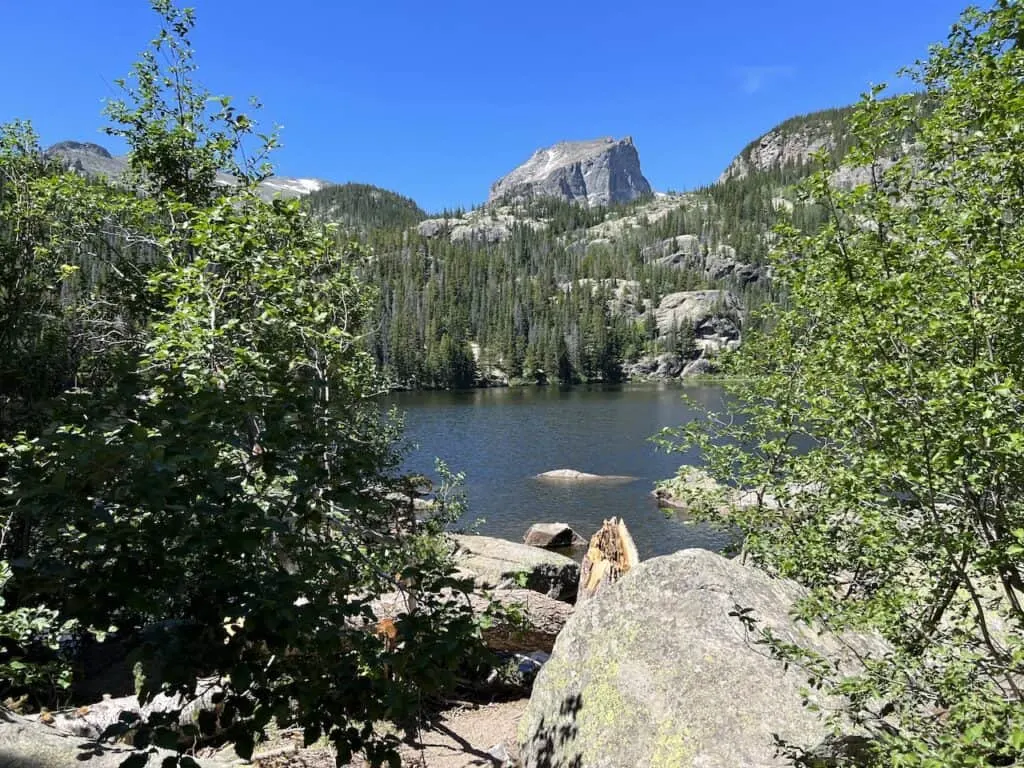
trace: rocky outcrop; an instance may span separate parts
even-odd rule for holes
[[[825,149],[836,169],[830,176],[831,184],[842,189],[870,182],[872,173],[871,167],[843,164],[847,149],[853,144],[849,120],[855,107],[848,106],[790,118],[756,139],[743,149],[718,179],[718,183],[745,178],[752,174],[788,169],[807,174],[816,169],[815,154]],[[875,164],[875,173],[880,172],[894,163],[893,157],[880,157]],[[898,150],[899,155],[914,154],[915,141],[904,140]],[[918,109],[924,103],[918,100]]]
[[[641,297],[642,288],[639,281],[613,278],[596,279],[592,278],[582,278],[574,281],[560,283],[558,287],[564,292],[569,293],[576,290],[589,290],[595,298],[602,290],[607,297],[607,304],[609,311],[613,314],[627,317],[636,320],[640,318],[648,311],[653,308],[651,300]]]
[[[572,602],[575,598],[580,566],[571,558],[539,548],[491,537],[474,535],[453,535],[452,538],[457,547],[455,555],[457,566],[466,574],[472,576],[475,585],[482,589],[509,588],[517,586],[521,580],[524,586],[554,599]]]
[[[625,203],[653,194],[650,185],[641,172],[639,157],[631,137],[618,140],[609,138],[587,141],[563,142],[536,151],[531,158],[492,186],[489,201],[538,197],[552,197],[593,206]]]
[[[453,217],[427,219],[419,223],[416,228],[418,235],[427,238],[435,238],[444,237],[455,243],[495,244],[509,239],[516,226],[539,230],[545,229],[548,225],[544,220],[528,217],[508,206],[491,206],[486,209],[478,209]]]
[[[582,544],[586,541],[568,525],[557,523],[539,523],[533,524],[524,536],[524,543],[529,546],[545,548],[563,548],[570,547],[576,544]]]
[[[714,358],[711,358],[702,356],[687,363],[681,372],[679,377],[684,378],[696,376],[708,376],[718,373],[719,367]]]
[[[723,290],[704,290],[671,293],[663,297],[655,312],[659,334],[668,334],[673,329],[692,328],[697,340],[719,340],[723,343],[739,339],[742,325],[742,303],[733,293]]]
[[[793,744],[814,748],[831,734],[825,720],[805,705],[805,701],[826,707],[835,703],[813,688],[808,694],[806,673],[772,658],[746,629],[748,619],[780,639],[853,664],[849,651],[885,651],[870,639],[823,635],[789,617],[791,606],[804,593],[799,586],[704,550],[689,550],[643,562],[593,599],[579,605],[558,638],[551,658],[538,675],[519,733],[524,768],[644,766],[648,768],[690,768],[781,767],[790,764],[775,751],[775,735]],[[749,609],[740,620],[737,609]]]
[[[701,468],[683,465],[673,478],[659,482],[653,492],[659,506],[688,511],[695,509],[712,509],[724,513],[734,509],[746,507],[757,502],[756,494],[742,492],[719,483],[707,472]]]
[[[624,374],[631,379],[665,379],[679,377],[688,363],[676,355],[666,353],[661,355],[643,357],[634,363],[624,367]]]
[[[808,126],[794,131],[788,131],[781,127],[773,130],[763,135],[737,156],[719,178],[717,183],[723,183],[731,179],[743,179],[752,172],[762,172],[789,166],[802,166],[811,163],[814,154],[822,149],[833,150],[836,145],[832,121],[825,121],[819,125]]]
[[[721,244],[712,249],[706,248],[697,235],[688,234],[666,239],[660,242],[642,249],[641,253],[646,261],[698,272],[708,281],[727,281],[744,287],[754,283],[765,282],[770,278],[768,267],[744,262],[738,257],[735,249],[729,245]]]

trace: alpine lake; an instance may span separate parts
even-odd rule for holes
[[[615,386],[489,388],[461,391],[394,392],[385,399],[385,406],[394,406],[404,418],[406,439],[411,445],[403,466],[405,471],[422,473],[437,481],[436,459],[444,461],[452,472],[464,473],[467,513],[458,525],[479,533],[519,542],[534,522],[565,522],[588,540],[605,519],[615,516],[625,520],[643,559],[693,547],[720,551],[730,543],[729,534],[692,521],[678,511],[660,509],[651,493],[657,481],[673,476],[681,464],[700,464],[697,453],[668,453],[650,440],[664,427],[679,426],[701,415],[702,410],[723,411],[726,397],[722,387],[713,383],[629,383]],[[564,468],[600,475],[629,476],[626,482],[546,481],[536,479],[539,473]]]

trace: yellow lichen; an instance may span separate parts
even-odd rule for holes
[[[656,734],[654,748],[649,768],[687,768],[693,765],[696,750],[688,731],[675,723],[663,722],[659,727]]]

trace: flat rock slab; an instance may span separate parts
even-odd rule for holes
[[[458,602],[468,599],[474,611],[482,615],[493,602],[508,608],[514,608],[522,616],[523,624],[514,626],[496,624],[483,630],[484,643],[492,650],[500,652],[513,652],[528,653],[538,651],[550,653],[558,634],[564,626],[573,610],[572,605],[532,590],[517,587],[497,589],[487,594],[450,592],[447,599]],[[371,602],[371,610],[378,619],[391,618],[405,614],[409,609],[409,602],[403,595],[394,592],[382,596]]]
[[[520,580],[524,581],[523,586],[558,600],[573,602],[575,599],[580,569],[578,564],[569,557],[542,549],[493,537],[470,535],[453,535],[452,539],[457,544],[456,561],[460,569],[472,574],[476,587],[484,589],[507,588],[519,585]]]

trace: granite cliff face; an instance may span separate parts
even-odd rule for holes
[[[46,156],[61,158],[72,169],[79,173],[89,176],[102,176],[114,181],[119,180],[128,169],[128,156],[114,156],[102,146],[90,142],[62,141],[46,149]],[[296,178],[273,176],[260,183],[258,190],[260,196],[268,200],[278,195],[285,198],[301,197],[329,186],[329,182],[311,178]],[[233,184],[232,178],[225,174],[218,174],[217,181],[221,184]]]
[[[823,149],[836,166],[831,177],[832,185],[841,188],[848,188],[871,181],[872,167],[852,165],[844,161],[848,152],[856,143],[850,122],[855,106],[847,106],[793,117],[781,123],[746,146],[718,178],[718,183],[745,178],[751,174],[787,171],[788,183],[815,170],[814,156]],[[899,146],[892,149],[892,157],[880,157],[875,163],[876,171],[891,166],[895,157],[914,153],[914,137],[908,132]],[[920,98],[917,103],[919,110],[926,108]]]
[[[831,121],[826,121],[819,125],[806,127],[790,132],[780,127],[763,135],[737,156],[719,178],[717,183],[723,183],[731,179],[741,179],[746,177],[752,172],[764,172],[786,167],[803,166],[811,163],[814,154],[824,148],[832,152],[836,147],[836,139]]]
[[[638,153],[630,137],[619,140],[606,138],[589,141],[562,142],[538,151],[525,163],[495,183],[491,189],[489,202],[510,198],[553,197],[594,206],[629,202],[652,194],[651,186],[641,172]]]

